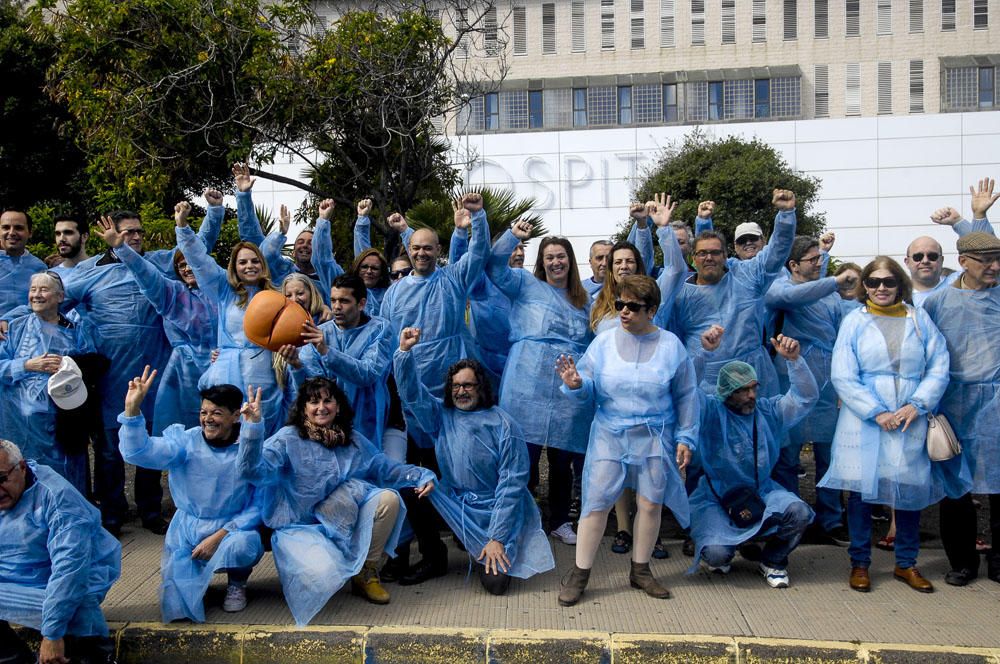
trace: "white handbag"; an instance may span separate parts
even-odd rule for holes
[[[961,445],[952,427],[944,415],[927,413],[928,422],[926,440],[926,445],[929,458],[933,461],[946,461],[961,453]]]

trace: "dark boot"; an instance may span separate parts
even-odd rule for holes
[[[115,664],[115,643],[110,637],[67,637],[66,646],[67,656],[76,664]]]
[[[397,547],[395,557],[388,560],[380,572],[380,576],[383,583],[396,582],[398,581],[409,572],[409,561],[410,547],[408,543]]]
[[[34,664],[37,660],[35,656],[24,641],[16,634],[6,621],[0,621],[0,664]]]
[[[559,604],[566,607],[575,605],[579,600],[588,583],[591,571],[590,569],[582,569],[574,565],[573,569],[563,578],[560,593],[558,597]]]
[[[987,577],[992,581],[1000,583],[1000,553],[992,550],[987,556]]]
[[[629,578],[631,587],[643,590],[649,596],[660,599],[668,599],[671,595],[669,590],[658,582],[651,572],[649,563],[637,563],[631,560],[631,568]]]

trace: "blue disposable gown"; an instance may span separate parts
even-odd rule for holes
[[[149,437],[143,416],[128,417],[123,412],[118,419],[122,426],[120,432],[120,450],[126,462],[149,469],[167,471],[171,495],[177,508],[166,534],[161,560],[160,608],[163,622],[186,618],[199,623],[205,621],[204,596],[214,573],[224,570],[253,567],[264,553],[257,527],[261,522],[259,505],[254,501],[254,487],[239,475],[236,462],[240,445],[250,438],[263,439],[262,424],[243,423],[239,441],[226,447],[216,448],[206,442],[200,427],[185,429],[180,423],[169,426],[161,437]],[[209,561],[192,559],[193,548],[224,527],[228,532]]]
[[[773,515],[780,515],[792,504],[801,501],[794,494],[785,490],[771,478],[771,473],[779,458],[782,441],[787,440],[787,431],[809,413],[819,396],[818,387],[805,361],[801,358],[787,364],[791,388],[785,395],[757,399],[755,414],[741,415],[730,410],[718,396],[701,395],[700,439],[697,454],[698,464],[705,471],[690,499],[691,513],[691,534],[696,545],[695,562],[688,572],[696,571],[703,547],[710,545],[736,546],[754,537],[766,537],[777,531],[777,525],[762,526]],[[718,497],[739,486],[755,486],[755,463],[758,492],[765,505],[764,515],[760,522],[744,528],[736,527],[721,506]],[[753,426],[756,421],[758,454],[755,461],[753,453]]]
[[[249,438],[241,445],[238,461],[241,475],[266,491],[263,500],[263,521],[273,530],[272,547],[284,595],[297,625],[305,626],[349,578],[360,572],[368,553],[380,487],[390,489],[421,486],[435,479],[434,473],[426,469],[394,462],[376,449],[367,439],[355,432],[349,445],[329,449],[312,440],[302,438],[295,427],[285,426],[262,444]],[[358,503],[358,515],[352,538],[334,538],[328,527],[317,520],[313,507],[349,480],[358,480],[364,490]],[[400,514],[384,550],[391,554],[395,549],[406,510],[401,504]]]
[[[844,319],[834,348],[831,377],[842,404],[835,432],[829,470],[816,486],[858,492],[865,502],[884,504],[903,510],[920,510],[940,500],[946,494],[938,473],[933,473],[926,449],[926,414],[935,410],[948,384],[949,360],[945,339],[923,309],[907,306],[909,314],[903,321],[904,327],[897,368],[892,360],[884,335],[867,309],[856,309]],[[915,406],[920,416],[903,432],[901,428],[888,432],[882,430],[874,419],[882,412],[894,412],[906,404]],[[914,320],[920,324],[919,334],[915,329]]]
[[[371,219],[367,216],[359,216],[356,221],[353,232],[354,241],[353,246],[355,258],[371,247],[370,236]],[[367,288],[368,294],[364,311],[371,316],[379,315],[381,304],[388,289],[387,287]],[[404,246],[408,245],[408,240],[414,231],[408,228],[401,238]],[[389,263],[393,262],[386,257]]]
[[[836,278],[829,277],[798,284],[786,275],[782,275],[772,283],[764,299],[770,311],[785,311],[782,333],[800,342],[801,355],[809,366],[819,386],[820,398],[810,415],[790,430],[793,442],[831,443],[838,414],[838,397],[830,378],[833,349],[844,312],[843,301],[838,292]],[[789,382],[786,361],[778,354],[774,359],[781,391],[787,391]]]
[[[441,401],[429,394],[416,377],[416,367],[410,352],[396,352],[394,363],[401,399],[410,403],[435,443],[435,452],[441,475],[441,483],[429,496],[437,510],[460,539],[471,556],[477,557],[488,541],[494,540],[502,544],[510,561],[509,576],[525,578],[553,569],[554,561],[548,538],[542,529],[539,509],[527,487],[530,465],[527,448],[520,427],[506,412],[496,406],[468,412],[455,408],[443,408]]]
[[[119,542],[101,527],[100,514],[82,495],[59,475],[45,466],[27,461],[35,479],[12,509],[0,513],[0,619],[38,630],[46,639],[57,640],[69,635],[84,637],[108,635],[108,627],[99,605],[120,574],[121,548]]]
[[[31,276],[47,269],[44,262],[27,252],[18,257],[10,256],[4,251],[0,250],[0,317],[4,317],[15,308],[24,304],[27,300]]]
[[[333,320],[320,325],[329,352],[320,357],[313,345],[306,345],[300,352],[300,359],[306,376],[321,376],[337,382],[350,401],[355,414],[354,427],[358,432],[377,446],[381,446],[382,436],[388,415],[389,397],[387,383],[393,349],[399,342],[392,338],[389,323],[378,317],[369,318],[365,315],[358,326],[350,329],[340,329]]]
[[[582,284],[584,288],[592,298],[596,297],[603,286],[603,282],[598,283],[594,281],[593,276],[592,276],[582,280]]]
[[[589,324],[590,301],[582,308],[575,308],[566,297],[566,291],[552,286],[525,270],[508,267],[509,256],[520,241],[507,230],[494,247],[487,268],[488,277],[511,302],[511,349],[501,382],[500,405],[515,421],[525,424],[525,439],[530,443],[581,453],[586,450],[589,428],[593,413],[593,404],[564,395],[560,390],[562,382],[554,368],[558,355],[582,356],[593,337]]]
[[[730,360],[741,360],[753,366],[759,379],[761,395],[768,396],[778,395],[779,385],[773,363],[763,344],[763,336],[767,317],[763,298],[771,284],[781,272],[795,236],[796,220],[795,210],[779,212],[775,217],[774,230],[769,242],[754,258],[744,261],[729,261],[727,271],[719,282],[713,285],[696,285],[696,274],[686,281],[674,301],[671,322],[674,329],[692,355],[703,354],[700,335],[714,324],[725,328],[721,346],[707,359],[701,386],[706,393],[714,394],[719,369]]]
[[[313,238],[311,264],[316,273],[318,280],[318,286],[326,304],[330,305],[330,294],[332,282],[345,272],[335,258],[331,232],[331,225],[329,220],[320,217],[316,220]]]
[[[243,324],[245,309],[239,307],[237,294],[228,282],[227,271],[220,267],[197,240],[190,227],[176,227],[176,233],[179,246],[195,275],[199,286],[207,298],[215,302],[218,308],[217,343],[219,350],[218,358],[201,377],[198,387],[202,389],[221,384],[231,384],[245,391],[248,385],[263,389],[262,411],[266,434],[276,431],[284,422],[287,396],[277,383],[272,365],[273,353],[249,341],[244,333]],[[247,287],[251,299],[258,291],[257,287]]]
[[[198,388],[199,379],[211,364],[210,357],[217,334],[218,320],[217,301],[200,288],[191,289],[181,282],[167,278],[127,246],[123,245],[117,251],[123,262],[135,277],[141,291],[163,319],[163,328],[171,347],[171,354],[159,378],[159,387],[156,395],[153,434],[160,435],[169,426],[176,423],[187,429],[198,425],[201,401]]]
[[[460,359],[477,356],[475,345],[465,323],[465,303],[477,277],[482,272],[490,250],[489,229],[485,212],[481,210],[472,215],[472,235],[469,252],[456,262],[436,269],[427,277],[412,274],[394,283],[387,292],[383,300],[380,316],[389,321],[394,339],[398,339],[403,328],[414,327],[422,329],[420,341],[413,349],[421,380],[433,395],[442,398],[447,369]],[[434,442],[419,435],[415,441],[423,447],[430,447]],[[403,407],[408,424],[416,424],[412,415]]]
[[[924,301],[924,309],[938,327],[946,342],[950,357],[950,381],[939,406],[939,412],[947,417],[963,447],[962,453],[949,461],[934,465],[942,468],[946,483],[948,495],[961,495],[971,479],[973,493],[1000,494],[1000,434],[996,425],[1000,419],[1000,348],[995,335],[1000,326],[1000,288],[970,290],[948,287]]]
[[[677,444],[682,442],[693,451],[697,448],[699,432],[699,400],[694,367],[683,346],[673,334],[661,329],[640,337],[618,327],[599,334],[577,364],[583,383],[579,389],[560,388],[563,393],[581,402],[596,402],[596,413],[591,427],[583,474],[581,516],[611,508],[623,489],[629,487],[651,503],[667,505],[683,528],[689,527],[690,517],[687,494],[675,461]]]
[[[83,493],[87,493],[87,457],[85,453],[73,455],[66,454],[55,440],[56,407],[48,395],[47,386],[50,374],[24,370],[25,361],[43,354],[72,355],[93,352],[94,348],[91,338],[81,327],[61,318],[59,325],[45,322],[34,313],[16,319],[11,323],[6,340],[0,344],[0,382],[3,398],[0,402],[0,421],[3,425],[2,436],[15,442],[20,448],[24,456],[52,468]]]

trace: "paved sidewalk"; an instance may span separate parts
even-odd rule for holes
[[[446,577],[409,588],[387,583],[393,601],[387,606],[373,606],[342,589],[317,616],[311,625],[388,628],[410,633],[433,632],[432,628],[523,631],[526,635],[551,631],[644,635],[701,635],[876,644],[919,644],[1000,649],[1000,585],[983,577],[966,588],[952,588],[942,581],[948,566],[940,548],[921,552],[920,569],[937,587],[933,594],[920,594],[892,578],[892,554],[874,550],[873,591],[863,595],[847,587],[848,563],[846,549],[827,546],[801,546],[793,555],[789,569],[793,586],[783,590],[768,589],[755,564],[737,558],[730,575],[683,574],[692,561],[681,554],[679,541],[668,541],[670,559],[652,562],[654,572],[675,594],[671,600],[655,600],[628,586],[629,556],[612,554],[607,537],[600,551],[585,597],[577,607],[560,608],[556,600],[561,576],[573,563],[573,548],[553,541],[558,569],[528,581],[515,580],[507,597],[493,597],[480,588],[475,574],[467,578],[467,555],[450,546],[451,571]],[[157,593],[162,539],[134,526],[123,534],[123,576],[111,590],[104,605],[108,619],[118,623],[158,623]],[[208,595],[208,623],[263,626],[288,626],[294,624],[284,603],[272,556],[268,553],[249,579],[249,606],[243,613],[227,614],[220,610],[225,577],[219,575]],[[183,623],[173,623],[168,629],[191,629]]]

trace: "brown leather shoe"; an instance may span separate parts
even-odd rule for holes
[[[871,588],[870,578],[868,568],[858,567],[852,567],[849,582],[850,588],[859,592],[869,592]]]
[[[903,569],[897,566],[894,570],[894,576],[895,578],[908,584],[913,589],[923,593],[932,593],[934,590],[933,586],[929,580],[925,579],[915,567]]]

